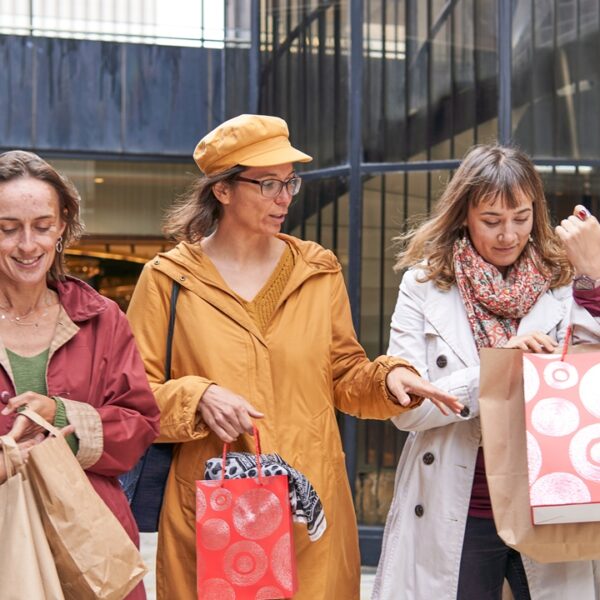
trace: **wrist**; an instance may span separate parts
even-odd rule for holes
[[[581,291],[592,290],[600,287],[600,277],[596,277],[594,273],[589,274],[585,273],[586,274],[580,273],[582,274],[577,274],[573,280],[573,289],[576,291]]]

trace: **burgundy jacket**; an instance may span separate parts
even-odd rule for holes
[[[159,411],[147,381],[144,367],[125,316],[114,302],[102,296],[82,281],[70,277],[52,285],[58,294],[62,308],[51,348],[46,378],[49,396],[58,396],[64,399],[70,421],[77,429],[81,423],[80,450],[78,456],[93,486],[123,525],[136,544],[140,541],[137,528],[126,499],[120,487],[117,476],[131,469],[159,433]],[[0,392],[7,390],[12,397],[16,392],[7,370],[5,350],[0,341]],[[0,416],[0,435],[9,432],[15,416]],[[138,599],[145,596],[132,595]]]

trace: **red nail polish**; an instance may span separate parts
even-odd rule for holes
[[[591,215],[590,211],[586,208],[582,207],[576,211],[576,215],[580,220],[584,221]]]

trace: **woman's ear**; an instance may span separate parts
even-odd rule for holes
[[[230,196],[231,188],[227,183],[223,181],[219,181],[212,186],[213,193],[219,202],[224,205],[228,205],[230,202]]]

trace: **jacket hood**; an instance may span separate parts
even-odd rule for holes
[[[280,234],[276,236],[289,244],[296,259],[296,266],[292,275],[293,279],[303,280],[315,274],[324,273],[333,273],[341,271],[341,265],[333,253],[314,242],[301,240],[290,235]],[[191,244],[187,242],[180,242],[175,248],[163,253],[159,253],[151,263],[156,266],[162,265],[160,269],[170,277],[183,283],[188,277],[199,278],[199,268],[207,259],[199,244]]]
[[[75,323],[88,320],[102,313],[107,309],[108,303],[112,301],[104,297],[83,281],[67,275],[64,280],[54,281],[49,283],[49,287],[55,290],[58,294],[60,302],[71,319]]]

